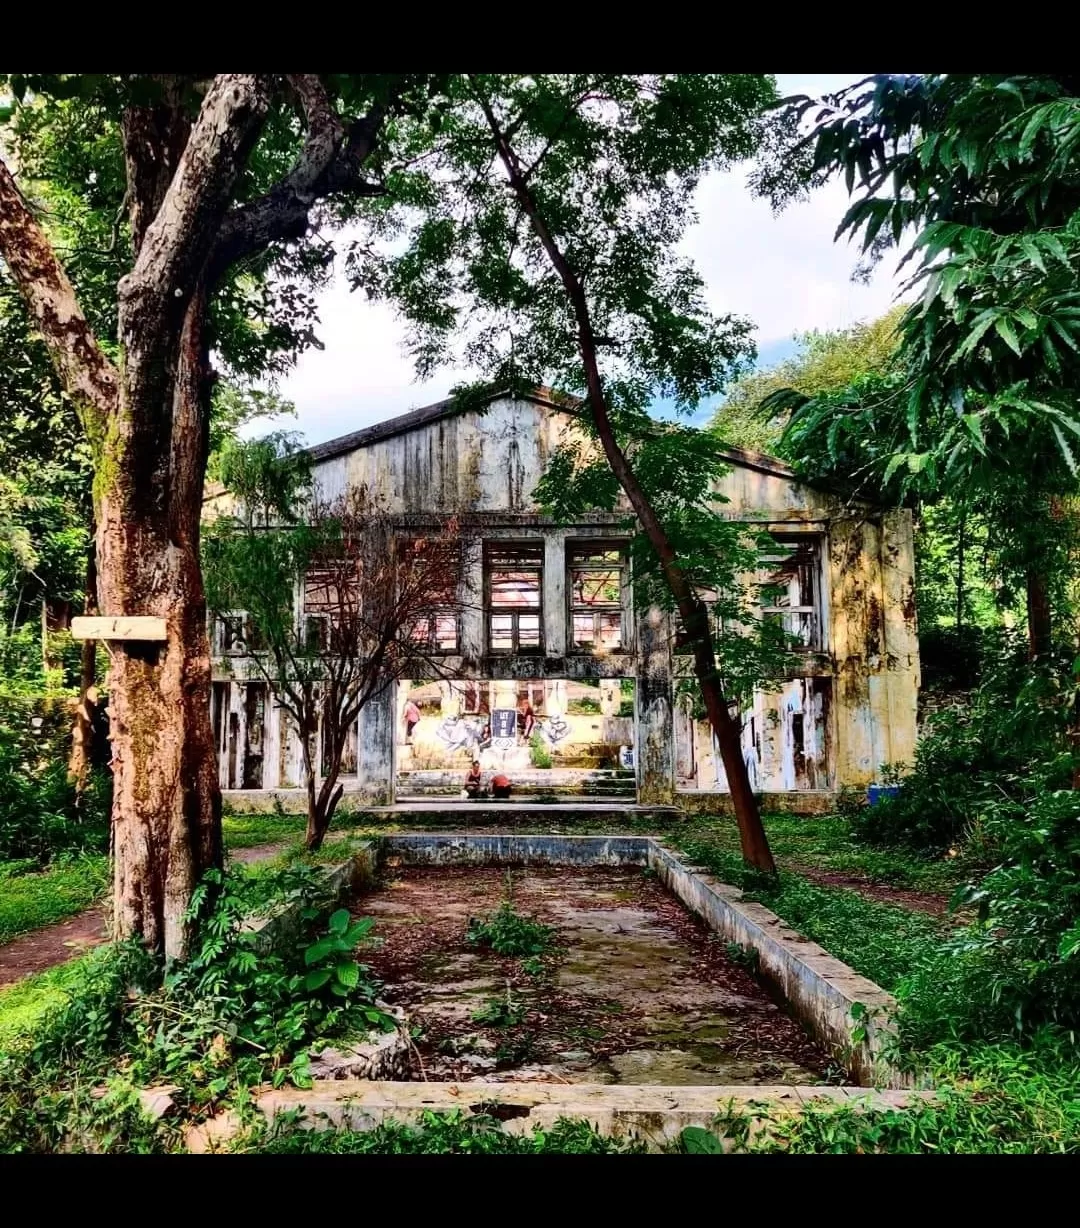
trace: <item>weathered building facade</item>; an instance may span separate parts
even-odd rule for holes
[[[631,743],[638,801],[656,804],[681,800],[716,805],[727,784],[708,729],[676,701],[674,684],[680,665],[670,621],[660,610],[635,611],[622,514],[591,513],[572,525],[557,525],[543,516],[530,498],[552,452],[578,429],[572,412],[553,394],[540,391],[526,399],[497,398],[469,409],[450,401],[422,409],[310,449],[316,483],[327,499],[354,486],[374,494],[406,535],[453,514],[461,533],[461,590],[456,610],[433,614],[431,636],[439,651],[441,688],[453,700],[449,721],[514,705],[524,694],[552,728],[568,729],[566,688],[598,683],[597,739]],[[787,467],[771,458],[732,448],[722,487],[725,516],[767,529],[777,546],[766,564],[769,591],[780,594],[770,611],[799,642],[781,687],[758,694],[743,716],[743,750],[753,783],[769,802],[799,810],[825,809],[842,786],[863,787],[879,778],[882,764],[910,762],[914,752],[919,669],[915,617],[911,514],[849,503],[798,481]],[[214,628],[213,720],[225,790],[275,791],[300,786],[298,741],[265,686],[230,648],[226,624]],[[406,691],[392,685],[362,711],[344,766],[346,790],[369,804],[392,802],[400,789],[400,771],[412,753],[400,731]],[[444,738],[464,768],[473,751]],[[207,515],[228,498],[227,492],[208,492]]]

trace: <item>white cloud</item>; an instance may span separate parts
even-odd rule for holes
[[[708,176],[699,189],[699,223],[687,237],[686,248],[706,280],[713,309],[748,316],[756,323],[759,346],[769,347],[811,328],[840,328],[887,311],[895,294],[894,260],[886,260],[866,287],[849,280],[859,253],[846,243],[834,244],[833,235],[848,200],[842,184],[834,183],[774,218],[766,201],[753,199],[745,185],[747,166],[724,174]],[[282,383],[281,392],[297,404],[298,426],[311,443],[321,441],[440,399],[461,379],[461,373],[448,373],[426,384],[415,383],[411,362],[403,350],[404,329],[387,305],[371,303],[339,281],[320,298],[322,351],[309,351]],[[779,75],[781,94],[830,92],[866,74],[823,75]]]

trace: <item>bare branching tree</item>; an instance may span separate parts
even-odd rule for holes
[[[207,530],[204,549],[207,590],[211,609],[222,618],[243,609],[246,625],[236,628],[252,671],[265,681],[279,707],[288,715],[299,737],[308,804],[307,847],[320,848],[343,792],[342,767],[350,737],[366,704],[401,679],[442,675],[438,628],[457,621],[461,550],[457,524],[451,519],[415,534],[402,534],[384,507],[362,486],[329,500],[312,483],[305,456],[280,435],[235,447],[223,462],[223,476],[237,502],[233,514],[216,518]]]

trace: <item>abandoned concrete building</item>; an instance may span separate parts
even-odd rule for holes
[[[474,756],[486,771],[502,768],[523,793],[582,792],[696,809],[723,806],[727,783],[710,732],[675,695],[679,656],[670,619],[657,610],[635,611],[621,514],[591,513],[573,525],[555,525],[530,499],[551,453],[579,427],[565,400],[539,389],[527,398],[496,397],[478,407],[445,401],[310,448],[315,480],[327,498],[358,484],[378,493],[406,534],[433,517],[454,513],[461,532],[463,591],[482,596],[431,620],[430,634],[442,661],[440,676],[395,683],[364,708],[346,751],[345,791],[366,806],[422,795],[457,793]],[[797,640],[782,686],[756,695],[741,718],[745,762],[765,807],[811,813],[829,809],[842,786],[862,788],[880,779],[882,765],[910,762],[914,752],[919,675],[910,512],[851,503],[797,480],[789,468],[773,458],[732,448],[722,485],[723,515],[767,529],[777,547],[765,564],[769,591],[782,594],[770,611]],[[299,740],[266,688],[232,651],[227,623],[215,626],[212,712],[223,789],[266,799],[301,786]],[[206,515],[228,493],[208,489]]]

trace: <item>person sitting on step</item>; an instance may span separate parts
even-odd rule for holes
[[[498,773],[492,778],[491,785],[492,797],[498,800],[506,800],[510,797],[511,783],[508,777],[502,773]]]
[[[479,760],[474,760],[465,780],[465,794],[471,798],[476,799],[484,795],[482,771]]]

